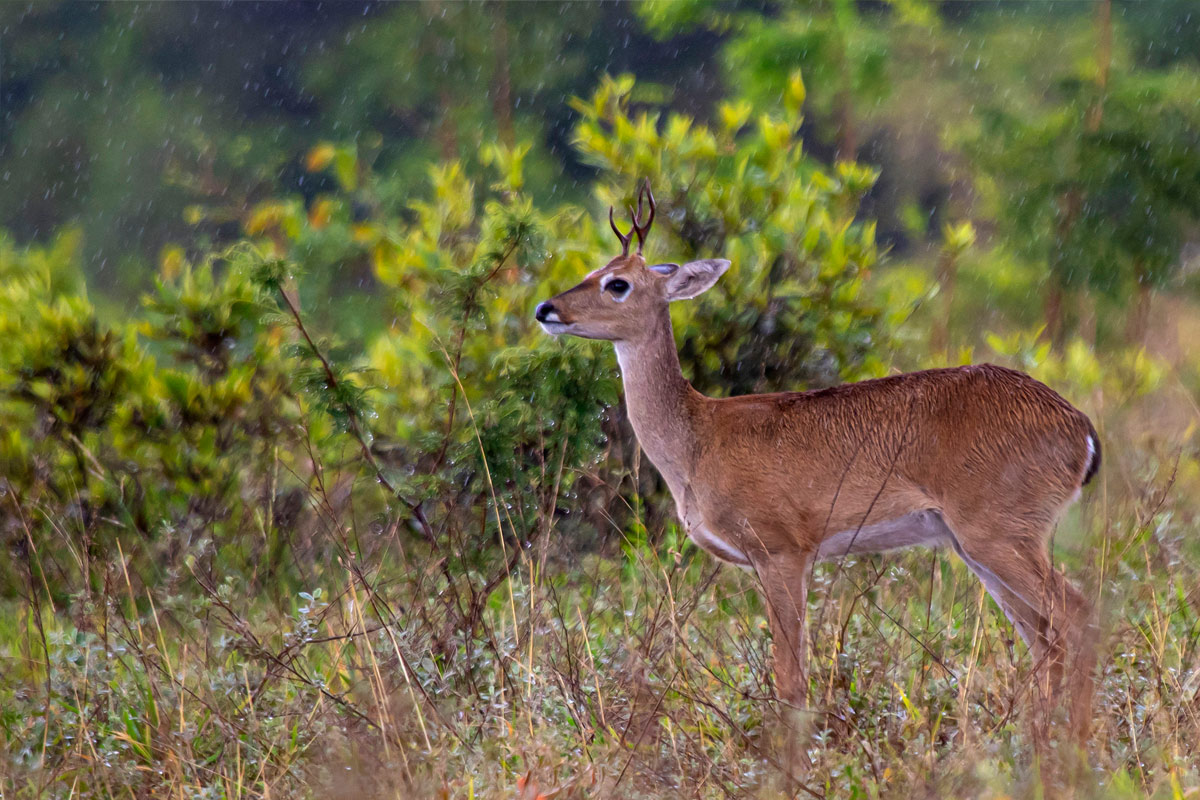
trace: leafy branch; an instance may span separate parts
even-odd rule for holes
[[[341,430],[350,434],[358,444],[362,456],[374,473],[379,483],[408,509],[424,537],[432,544],[437,543],[434,533],[419,503],[406,498],[388,477],[370,447],[373,436],[363,422],[364,391],[342,370],[333,364],[310,333],[297,305],[284,286],[287,276],[287,264],[281,259],[260,259],[252,273],[252,279],[266,291],[281,298],[291,325],[302,338],[301,352],[319,365],[316,369],[302,370],[297,374],[305,390],[320,399],[324,410],[332,417]]]

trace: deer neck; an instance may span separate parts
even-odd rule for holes
[[[629,419],[641,446],[678,498],[686,485],[692,466],[697,438],[696,413],[702,397],[683,376],[673,335],[669,313],[664,309],[642,338],[614,342],[622,377]]]

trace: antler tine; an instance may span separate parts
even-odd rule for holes
[[[644,244],[654,220],[656,205],[648,177],[644,181],[638,196],[638,203],[637,212],[633,219],[634,231],[637,235],[638,241],[638,255],[642,253]],[[643,198],[648,201],[649,215],[643,225],[641,221]],[[634,213],[631,208],[631,215]]]
[[[609,219],[611,228],[621,242],[623,247],[622,256],[628,256],[628,252],[633,232],[632,229],[629,234],[623,234],[615,223],[614,214],[614,208],[610,205]]]

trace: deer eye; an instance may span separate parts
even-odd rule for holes
[[[613,294],[615,299],[622,299],[630,290],[630,285],[625,279],[615,278],[604,284],[603,290]]]

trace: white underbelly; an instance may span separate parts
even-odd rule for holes
[[[939,513],[933,510],[922,510],[889,520],[837,532],[823,540],[816,555],[819,560],[836,560],[848,555],[879,552],[922,545],[935,547],[950,544],[953,538]]]
[[[747,568],[752,566],[750,560],[743,552],[702,525],[694,525],[688,529],[688,536],[700,547],[720,559]]]

